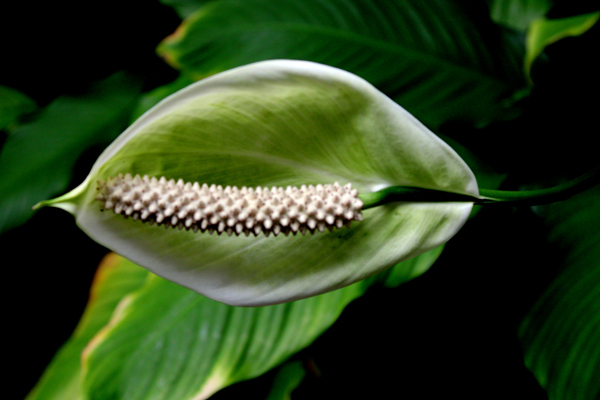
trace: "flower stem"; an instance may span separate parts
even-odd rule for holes
[[[600,166],[566,183],[545,189],[526,191],[505,191],[485,189],[479,189],[480,196],[476,196],[414,187],[398,186],[389,187],[380,191],[358,195],[364,204],[363,210],[392,202],[472,202],[476,204],[536,205],[547,204],[565,200],[600,183]]]

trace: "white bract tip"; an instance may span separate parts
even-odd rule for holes
[[[120,174],[105,181],[99,179],[96,199],[102,203],[102,209],[110,210],[125,217],[180,229],[231,235],[258,235],[262,232],[266,235],[283,233],[284,235],[320,231],[348,226],[353,220],[362,221],[361,209],[364,203],[358,198],[358,191],[349,184],[341,187],[338,183],[312,186],[290,187],[254,188],[214,185],[185,183],[182,179],[177,180],[136,175]]]

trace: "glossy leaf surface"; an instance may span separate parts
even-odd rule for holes
[[[84,388],[90,399],[125,399],[129,400],[154,399],[203,399],[229,384],[260,375],[310,343],[337,319],[342,310],[349,302],[363,293],[370,281],[364,281],[340,290],[303,300],[279,305],[255,308],[232,307],[209,299],[173,283],[152,275],[147,284],[128,299],[113,317],[110,323],[94,340],[84,355]]]
[[[108,255],[100,266],[93,284],[89,302],[83,317],[72,337],[56,356],[27,400],[76,400],[88,398],[81,383],[89,375],[91,389],[109,376],[113,377],[108,390],[93,398],[129,399],[130,394],[152,399],[152,388],[146,380],[138,377],[149,375],[168,387],[162,390],[186,397],[185,393],[202,393],[206,396],[234,382],[256,376],[273,367],[282,359],[311,342],[335,320],[348,302],[361,295],[368,286],[378,281],[393,286],[388,276],[397,275],[406,276],[417,271],[411,267],[415,262],[422,266],[419,273],[431,266],[440,250],[435,249],[412,260],[395,266],[377,277],[323,296],[283,306],[270,306],[265,309],[237,308],[214,302],[155,276],[150,280],[163,281],[143,287],[151,273],[114,254]],[[285,398],[297,386],[304,375],[304,370],[296,361],[283,365],[277,373],[269,399]],[[149,364],[147,368],[124,368],[122,363],[135,364],[139,357],[149,357],[144,350],[149,341],[163,343],[168,339],[173,343],[180,341],[189,342],[191,335],[197,335],[198,346],[190,353],[186,347],[159,348],[162,363]],[[204,365],[203,374],[192,379],[168,379],[173,374],[161,365],[179,365],[183,360],[192,365],[199,363]],[[85,355],[92,351],[91,359],[84,371],[81,364],[82,354],[89,343],[109,352],[116,351],[122,357],[112,363],[104,363],[94,359],[94,350],[87,349]],[[252,329],[266,331],[272,328],[268,315],[278,317],[273,321],[280,324],[279,334],[251,335],[242,327],[223,322],[224,314],[231,323],[234,315]],[[263,359],[262,363],[254,364],[249,360],[239,364],[244,345],[258,353],[279,349],[279,356]],[[241,343],[238,350],[215,356],[207,346],[211,344],[218,349],[233,343]],[[162,324],[170,312],[185,313],[174,317],[177,323]],[[139,296],[154,299],[145,306],[142,299],[129,306],[130,301]],[[205,374],[216,374],[219,370],[223,375],[212,380]],[[210,316],[210,308],[222,313],[221,317]],[[207,336],[207,331],[214,334],[211,342]],[[169,288],[168,293],[161,295],[164,288]],[[139,323],[141,328],[129,329]],[[134,294],[139,288],[144,294]],[[170,298],[169,293],[180,294]],[[109,322],[115,312],[115,320]],[[283,331],[295,333],[283,335]]]
[[[409,0],[348,0],[332,2],[317,0],[250,0],[242,1],[223,0],[207,4],[186,19],[175,33],[166,39],[157,50],[174,66],[199,79],[223,70],[258,61],[277,58],[308,60],[330,65],[352,72],[366,79],[392,98],[429,126],[435,126],[450,119],[482,123],[499,118],[507,118],[512,113],[499,101],[524,85],[522,70],[523,44],[485,19],[487,15],[482,15],[478,26],[470,15],[473,9],[462,8],[457,2]]]
[[[469,215],[472,203],[396,203],[364,211],[364,221],[345,229],[311,235],[270,238],[196,234],[191,231],[159,228],[101,210],[101,205],[96,199],[96,182],[121,173],[147,175],[193,182],[236,186],[265,187],[339,182],[343,184],[350,182],[360,191],[368,192],[392,185],[414,186],[477,195],[478,191],[474,175],[456,153],[409,114],[362,79],[341,70],[317,64],[297,61],[270,61],[239,68],[202,81],[179,92],[157,105],[129,128],[101,155],[85,182],[72,192],[49,203],[73,212],[81,228],[98,242],[158,274],[214,299],[234,305],[266,305],[308,297],[351,284],[440,245],[454,235]]]

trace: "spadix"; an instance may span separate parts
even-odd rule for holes
[[[102,203],[104,208],[132,219],[173,228],[220,234],[225,233],[229,236],[242,234],[258,236],[262,232],[268,237],[271,233],[276,237],[280,232],[285,235],[318,231],[322,232],[326,229],[349,227],[353,220],[362,221],[360,210],[363,204],[357,197],[358,191],[349,184],[342,186],[337,183],[324,185],[295,187],[251,188],[210,185],[171,180],[167,181],[165,177],[160,178],[135,175],[126,174],[98,182],[98,195],[95,199]]]
[[[94,165],[87,179],[72,192],[41,204],[60,207],[74,214],[78,224],[92,239],[153,272],[207,296],[232,305],[254,306],[278,303],[304,298],[349,285],[444,243],[458,231],[471,211],[472,203],[427,203],[397,202],[363,211],[357,195],[396,185],[426,188],[477,196],[478,190],[474,175],[455,152],[398,105],[361,78],[339,69],[308,62],[277,60],[248,65],[207,78],[171,95],[141,117],[106,149]],[[159,225],[182,229],[160,229]],[[302,231],[316,234],[293,235]],[[265,233],[285,233],[277,237]]]

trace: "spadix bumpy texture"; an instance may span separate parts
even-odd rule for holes
[[[350,227],[351,220],[362,221],[360,210],[363,204],[357,197],[358,191],[349,184],[342,186],[338,183],[321,185],[303,185],[299,187],[274,187],[240,188],[228,186],[200,184],[153,177],[125,174],[121,174],[106,181],[98,181],[98,195],[95,199],[102,203],[104,208],[133,219],[174,228],[229,235],[252,234],[257,237],[261,232],[267,236],[281,233],[285,235],[330,230],[334,228]]]
[[[478,196],[477,184],[473,173],[453,150],[397,104],[360,77],[335,68],[304,61],[272,60],[244,66],[206,78],[164,99],[138,119],[102,153],[84,182],[70,193],[45,203],[74,213],[78,225],[97,242],[154,273],[211,298],[235,306],[261,306],[301,299],[350,285],[447,242],[461,227],[470,215],[471,203],[424,203],[400,202],[359,211],[354,189],[363,194],[396,185],[420,187]],[[261,188],[261,195],[271,195],[271,189],[315,185],[310,191],[321,191],[319,184],[352,183],[352,190],[338,194],[342,209],[328,203],[310,209],[313,200],[300,202],[307,212],[296,214],[293,204],[285,214],[271,206],[271,215],[258,222],[259,206],[254,207],[258,215],[235,219],[236,207],[228,204],[219,215],[196,215],[197,208],[182,210],[186,195],[174,195],[163,206],[140,203],[127,194],[104,193],[119,174],[155,178],[167,177],[165,185],[174,185],[169,191],[199,190],[237,196],[233,187]],[[361,216],[363,220],[341,229],[336,227]],[[298,232],[315,230],[315,234],[292,234],[297,226]],[[155,225],[132,220],[135,215]],[[105,182],[99,195],[97,181]],[[112,194],[124,204],[113,203]],[[177,196],[181,209],[174,209]],[[160,218],[167,229],[157,226]],[[193,232],[205,228],[207,233]]]

